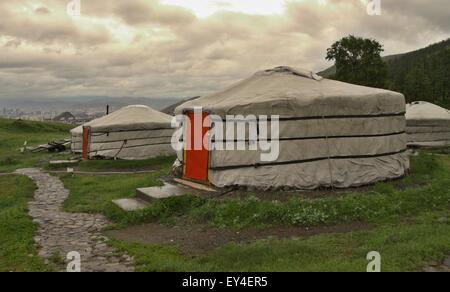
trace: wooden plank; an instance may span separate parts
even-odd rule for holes
[[[182,179],[176,178],[175,177],[174,181],[185,186],[189,186],[188,187],[203,191],[212,192],[217,192],[217,190],[212,188],[205,185]]]
[[[80,162],[80,160],[59,160],[55,161],[50,161],[49,163],[52,165],[70,164],[75,164]]]

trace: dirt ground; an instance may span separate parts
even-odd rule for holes
[[[121,230],[108,231],[106,235],[109,237],[124,241],[149,244],[164,244],[177,246],[183,254],[190,255],[198,255],[212,250],[231,242],[240,243],[246,243],[254,240],[271,238],[284,239],[307,238],[318,234],[337,233],[343,233],[361,230],[369,229],[373,226],[361,223],[354,223],[331,226],[324,226],[308,228],[302,227],[276,227],[265,229],[249,229],[241,230],[217,229],[198,224],[178,226],[171,226],[159,224],[148,224],[136,226],[132,226]]]

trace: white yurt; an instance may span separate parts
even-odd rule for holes
[[[203,119],[209,116],[219,116],[222,120],[231,115],[249,116],[247,115],[279,115],[279,155],[275,161],[261,161],[263,149],[253,150],[184,150],[184,155],[179,155],[183,161],[183,178],[219,187],[234,186],[248,186],[262,189],[277,188],[313,189],[321,187],[345,188],[364,185],[404,176],[409,168],[409,159],[406,152],[405,115],[405,99],[402,94],[385,90],[363,87],[321,78],[312,72],[288,67],[278,67],[273,69],[262,71],[222,91],[185,103],[176,109],[176,114],[183,114],[191,119],[195,109],[201,106]],[[189,131],[185,129],[185,146],[191,138],[186,137]],[[258,141],[248,139],[244,141],[249,145]],[[234,128],[225,130],[233,133]],[[261,133],[257,133],[259,141]],[[212,144],[216,141],[211,138]]]
[[[77,152],[82,152],[85,158],[101,157],[106,158],[114,158],[128,160],[137,160],[150,158],[160,156],[171,155],[175,153],[171,145],[171,138],[174,130],[171,126],[172,117],[143,105],[132,105],[121,109],[103,117],[87,123],[80,127],[76,128],[71,131],[72,139],[72,151]]]
[[[408,135],[408,145],[414,147],[441,147],[450,146],[450,111],[446,109],[431,103],[422,101],[417,101],[407,105],[406,117],[407,121],[407,126],[406,130]]]
[[[83,139],[83,126],[78,126],[70,131],[71,137],[71,151],[74,153],[82,153]]]

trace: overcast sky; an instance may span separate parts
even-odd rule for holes
[[[326,49],[336,40],[349,34],[374,38],[383,43],[387,54],[400,53],[417,49],[450,37],[450,12],[448,0],[381,0],[381,16],[368,16],[365,0],[81,0],[81,17],[67,14],[67,5],[71,0],[0,0],[0,97],[117,96],[158,97],[182,97],[200,95],[219,90],[259,70],[284,65],[320,71],[329,65],[325,60]]]

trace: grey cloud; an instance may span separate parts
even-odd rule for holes
[[[205,18],[198,18],[189,11],[180,7],[163,5],[156,0],[110,0],[82,1],[82,15],[92,22],[74,21],[65,14],[65,1],[56,0],[36,1],[52,13],[47,15],[33,13],[28,17],[11,14],[13,4],[1,3],[0,42],[0,96],[71,96],[94,95],[129,96],[177,96],[202,95],[222,88],[259,70],[278,65],[289,65],[318,70],[328,65],[324,58],[326,50],[334,41],[350,33],[379,39],[385,46],[387,53],[396,53],[419,48],[449,36],[448,10],[437,8],[433,5],[425,5],[419,0],[383,0],[383,16],[369,17],[359,0],[329,0],[326,6],[319,6],[316,0],[288,1],[284,15],[261,16],[232,12],[221,12]],[[131,41],[121,39],[120,31],[125,31]],[[443,0],[424,1],[441,6]],[[26,2],[17,0],[15,6]]]

